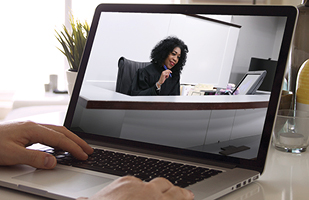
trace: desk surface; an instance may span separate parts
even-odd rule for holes
[[[270,146],[266,164],[265,170],[261,177],[258,181],[244,187],[221,198],[222,200],[241,199],[256,200],[267,199],[271,200],[294,199],[308,199],[309,193],[308,184],[309,186],[309,152],[305,152],[301,154],[292,154],[278,151],[274,149],[274,147]],[[44,198],[0,187],[0,199],[28,200],[39,199],[46,199]],[[64,112],[55,112],[48,114],[43,114],[39,116],[34,116],[34,118],[26,118],[38,122],[42,122],[46,123],[51,118],[51,123],[58,124],[62,124],[63,116]]]
[[[67,94],[56,94],[51,92],[47,92],[41,91],[40,92],[34,91],[19,91],[14,95],[13,100],[13,104],[12,109],[15,109],[30,106],[35,106],[54,105],[68,105],[70,100],[70,96]]]

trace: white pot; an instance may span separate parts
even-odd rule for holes
[[[77,75],[77,72],[70,71],[66,71],[67,78],[68,84],[68,94],[71,96],[73,92],[74,87]]]

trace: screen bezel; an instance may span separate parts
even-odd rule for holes
[[[132,150],[136,150],[148,153],[175,158],[180,158],[203,163],[208,163],[205,158],[212,160],[219,163],[221,162],[228,163],[232,166],[236,166],[256,170],[262,173],[264,168],[265,161],[273,127],[273,123],[277,110],[286,64],[296,19],[297,17],[297,8],[290,6],[274,6],[216,5],[192,5],[176,4],[170,5],[166,4],[162,5],[158,4],[100,4],[95,11],[88,38],[84,51],[75,85],[70,102],[64,124],[66,128],[70,129],[76,105],[78,101],[79,95],[88,61],[101,12],[130,12],[153,13],[169,13],[192,14],[209,14],[232,15],[276,16],[282,16],[287,17],[286,26],[284,32],[282,44],[278,60],[276,73],[270,98],[260,145],[259,151],[256,159],[251,160],[239,158],[217,155],[189,150],[131,141],[122,139],[103,136],[80,132],[74,132],[79,136],[89,142],[98,141],[103,141],[96,143],[114,147]],[[202,105],[204,103],[194,103]]]

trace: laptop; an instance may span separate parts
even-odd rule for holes
[[[259,179],[264,167],[280,96],[283,79],[298,9],[288,6],[190,5],[167,5],[101,4],[96,8],[73,92],[66,116],[64,126],[81,137],[99,152],[109,155],[108,159],[97,164],[102,165],[120,156],[126,157],[125,163],[131,163],[136,160],[151,163],[143,168],[153,175],[145,179],[143,172],[134,172],[138,165],[131,166],[130,170],[114,170],[112,166],[103,173],[97,165],[93,171],[88,161],[82,162],[74,161],[67,163],[61,159],[65,153],[58,157],[58,164],[54,170],[41,170],[26,166],[0,167],[0,185],[6,187],[54,199],[72,199],[82,196],[91,196],[120,176],[130,174],[142,178],[145,182],[157,176],[167,177],[174,184],[191,190],[197,199],[215,199],[241,188]],[[262,95],[217,95],[195,96],[131,96],[115,92],[118,69],[117,65],[119,57],[126,57],[138,61],[148,61],[151,50],[157,42],[171,35],[181,39],[187,44],[189,51],[187,61],[182,72],[180,82],[191,82],[211,84],[217,87],[223,87],[230,82],[237,82],[248,70],[252,57],[269,58],[277,61],[276,71],[271,91]],[[178,174],[172,169],[164,168],[165,175],[151,172],[162,163],[188,170]],[[198,173],[194,176],[190,174],[194,172]]]

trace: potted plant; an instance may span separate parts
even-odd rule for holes
[[[66,57],[70,67],[67,72],[68,88],[68,92],[71,96],[72,93],[76,78],[80,63],[81,59],[84,49],[89,32],[90,28],[87,22],[82,23],[78,20],[74,20],[74,16],[71,16],[70,20],[70,24],[72,29],[70,32],[64,24],[63,27],[63,31],[60,31],[60,34],[56,29],[56,36],[57,40],[61,43],[62,48],[58,48]]]

